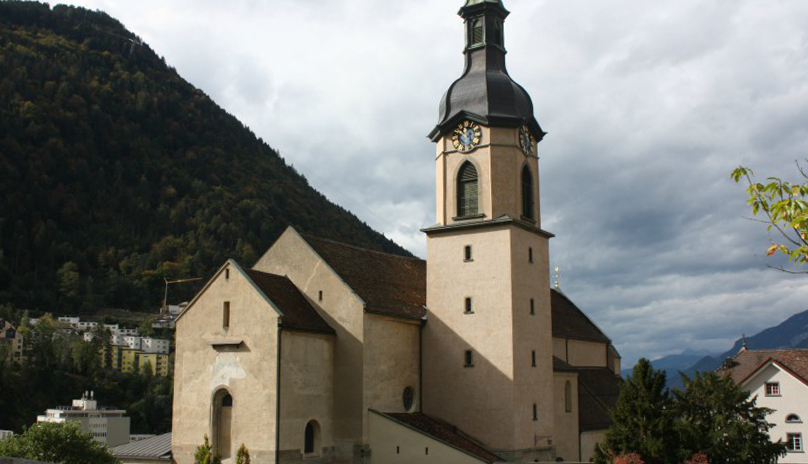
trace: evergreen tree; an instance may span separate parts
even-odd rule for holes
[[[654,370],[649,361],[643,358],[638,361],[631,375],[622,386],[615,408],[611,412],[613,424],[606,436],[605,442],[596,447],[595,463],[604,464],[611,461],[614,456],[630,453],[637,453],[646,464],[677,464],[681,462],[677,446],[675,423],[671,399],[665,387],[666,377],[664,372]]]
[[[242,443],[239,448],[237,452],[236,459],[236,464],[250,464],[251,461],[249,452],[244,444]]]
[[[700,452],[705,453],[710,464],[769,464],[777,462],[777,458],[785,454],[787,446],[782,442],[772,443],[768,433],[771,425],[765,421],[770,410],[756,406],[756,398],[750,398],[750,393],[743,390],[728,376],[722,377],[714,371],[703,374],[696,373],[692,379],[682,375],[685,390],[675,392],[676,407],[680,423],[680,431],[683,449],[688,456]]]
[[[219,458],[212,453],[212,450],[207,433],[204,437],[204,443],[197,447],[194,457],[195,459],[194,464],[220,464],[221,462]]]

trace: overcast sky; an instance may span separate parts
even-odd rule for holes
[[[763,178],[772,174],[796,180],[795,160],[808,159],[808,4],[805,0],[504,0],[511,14],[505,25],[509,73],[532,94],[538,121],[549,134],[539,146],[543,228],[557,235],[551,242],[551,267],[561,267],[561,288],[613,339],[628,368],[641,356],[655,358],[689,349],[722,352],[744,333],[753,334],[808,308],[808,276],[793,276],[767,269],[765,228],[748,220],[744,188],[729,180],[729,172],[739,164],[750,166]],[[425,136],[437,122],[439,99],[463,68],[463,25],[456,13],[463,0],[137,0],[79,0],[75,4],[107,12],[144,40],[192,83],[263,138],[325,195],[419,256],[425,255],[425,237],[418,230],[434,223],[434,148]]]

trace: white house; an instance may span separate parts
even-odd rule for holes
[[[99,408],[97,401],[93,399],[93,394],[85,392],[81,399],[73,400],[71,407],[64,406],[46,410],[45,414],[37,417],[37,423],[58,423],[75,422],[79,424],[81,429],[89,433],[95,441],[111,447],[129,442],[130,418],[125,416],[126,411],[108,408]]]
[[[729,373],[737,384],[757,397],[757,405],[771,409],[773,413],[766,419],[775,426],[769,431],[773,441],[782,440],[788,444],[788,454],[779,460],[780,463],[808,463],[808,457],[805,452],[806,421],[808,421],[808,349],[742,350],[729,360],[721,370]]]

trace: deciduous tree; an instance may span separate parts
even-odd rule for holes
[[[82,431],[76,423],[57,424],[53,423],[39,423],[25,430],[22,434],[13,436],[0,442],[0,456],[4,456],[65,464],[120,464],[106,447],[93,440],[90,435]]]
[[[808,266],[808,174],[797,162],[797,168],[800,174],[806,181],[802,183],[785,181],[776,177],[769,177],[765,184],[754,181],[754,174],[751,169],[741,166],[732,171],[731,178],[736,182],[744,181],[748,184],[747,191],[749,197],[747,201],[756,217],[761,215],[770,235],[771,245],[767,251],[768,256],[779,252],[786,255],[791,263],[801,266]],[[794,273],[808,273],[808,270],[793,271],[780,267],[784,271]]]

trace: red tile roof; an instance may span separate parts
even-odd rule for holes
[[[365,303],[367,311],[392,316],[419,320],[425,316],[426,292],[426,262],[418,258],[406,257],[370,250],[340,243],[308,235],[300,234],[315,251]]]
[[[334,329],[326,322],[292,282],[288,278],[249,269],[244,269],[245,273],[268,299],[273,302],[283,315],[280,320],[281,327],[285,329],[327,333],[335,333]]]
[[[719,372],[729,374],[737,384],[743,383],[767,363],[771,360],[776,362],[785,368],[803,382],[808,384],[808,349],[770,349],[766,350],[741,350],[726,362]]]
[[[468,453],[488,463],[499,462],[504,460],[495,454],[490,452],[483,446],[475,440],[469,437],[456,427],[446,422],[433,418],[422,413],[381,413],[374,411],[381,415],[395,420],[436,439]]]

